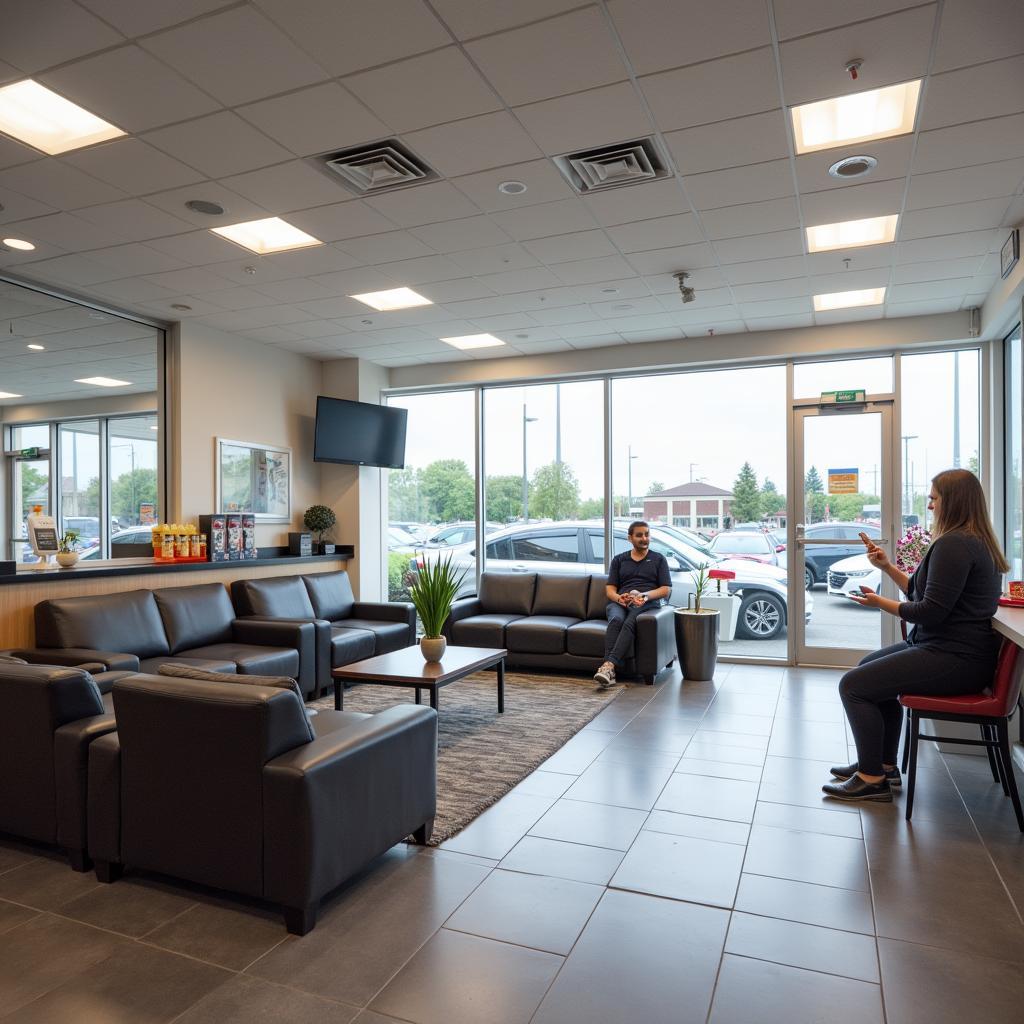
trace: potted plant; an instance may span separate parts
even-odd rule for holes
[[[694,582],[694,591],[688,595],[687,607],[675,609],[675,630],[677,651],[685,679],[705,681],[713,679],[717,657],[719,634],[719,609],[702,606],[702,599],[712,586],[708,564],[703,564],[690,574]]]
[[[56,558],[61,568],[71,568],[76,564],[80,556],[77,549],[79,543],[80,535],[78,531],[70,529],[64,532],[58,539],[58,550]]]
[[[441,662],[446,646],[446,640],[442,633],[442,628],[450,613],[455,596],[467,573],[466,569],[457,570],[452,563],[452,554],[430,561],[421,556],[421,565],[410,587],[410,598],[423,625],[424,634],[419,644],[424,658],[427,662]]]
[[[324,505],[314,505],[307,509],[302,520],[307,529],[317,533],[316,553],[321,554],[326,553],[323,535],[334,527],[337,521],[336,515],[332,509]]]

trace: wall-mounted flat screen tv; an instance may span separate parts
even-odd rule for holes
[[[314,461],[371,466],[398,469],[404,468],[407,420],[407,409],[318,396],[317,401],[315,426]]]

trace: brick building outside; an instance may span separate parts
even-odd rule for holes
[[[662,522],[689,529],[716,532],[726,529],[729,524],[730,507],[733,496],[731,492],[703,482],[690,482],[646,496],[642,499],[644,519],[650,522]]]

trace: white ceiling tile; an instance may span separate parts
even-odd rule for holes
[[[784,40],[830,29],[853,22],[874,18],[916,5],[914,0],[858,0],[857,6],[852,6],[845,0],[773,0],[773,6],[779,38]]]
[[[1012,195],[1018,191],[1024,178],[1024,158],[1002,161],[965,168],[912,176],[907,202],[907,209],[924,208],[958,202]]]
[[[3,30],[0,34],[0,57],[25,72],[34,72],[81,56],[87,53],[123,42],[123,37],[99,19],[69,0],[48,0],[44,3],[34,0],[3,0]]]
[[[626,254],[679,246],[698,242],[703,239],[694,214],[683,214],[606,228],[608,235],[621,252]]]
[[[350,200],[345,202],[322,206],[306,211],[301,211],[289,214],[288,221],[325,242],[331,242],[364,235],[369,232],[393,232],[394,224],[362,200]]]
[[[789,256],[775,259],[757,259],[746,262],[735,263],[723,266],[723,274],[729,283],[735,285],[768,281],[790,279],[804,275],[807,267],[803,256]]]
[[[1005,234],[997,229],[972,231],[940,236],[933,236],[897,242],[895,260],[897,264],[943,260],[979,255],[997,250],[1005,239]]]
[[[859,270],[843,270],[829,274],[815,274],[809,278],[809,294],[824,294],[847,291],[884,287],[888,285],[891,273],[891,266]]]
[[[79,286],[88,286],[111,278],[112,274],[109,268],[93,262],[89,258],[79,255],[65,255],[33,263],[29,272],[32,277],[53,281],[60,281]]]
[[[259,12],[247,6],[218,13],[145,38],[140,44],[226,105],[236,105],[321,81],[330,75]]]
[[[289,324],[288,330],[307,338],[339,337],[342,329],[337,325],[329,321],[317,320]],[[282,286],[309,282],[278,282]]]
[[[752,202],[778,198],[786,198],[794,195],[793,173],[788,158],[687,176],[685,180],[686,192],[698,210],[705,210],[735,204],[738,199]]]
[[[665,136],[677,165],[685,175],[776,159],[788,156],[784,122],[781,109],[670,133]]]
[[[433,6],[443,20],[458,38],[467,39],[507,29],[552,16],[566,10],[579,6],[579,0],[518,0],[513,5],[501,0],[434,0]]]
[[[627,312],[632,316],[637,316],[651,314],[662,314],[667,311],[658,298],[651,296],[643,298],[628,298],[616,297],[610,300],[590,303],[590,308],[600,317],[606,319],[621,319]]]
[[[219,108],[218,102],[136,45],[130,45],[90,57],[42,75],[39,79],[47,86],[128,132],[137,132],[213,112]]]
[[[309,348],[309,340],[298,337],[289,328],[277,326],[271,327],[264,327],[250,328],[246,330],[246,336],[266,344],[274,344],[282,342],[300,342]]]
[[[812,153],[796,157],[796,174],[800,193],[849,188],[852,183],[849,179],[839,179],[828,175],[828,168],[837,161],[852,155],[865,154],[872,156],[879,162],[870,175],[854,181],[871,182],[905,178],[910,166],[910,158],[913,145],[913,136],[908,136],[874,142],[863,146]]]
[[[770,46],[760,49],[641,78],[640,85],[647,98],[659,128],[666,131],[729,119],[779,108],[780,100],[775,59]]]
[[[63,251],[96,248],[132,241],[119,231],[100,227],[73,214],[59,213],[9,225],[4,232],[17,237],[22,237],[37,243],[36,253],[25,253],[27,257],[38,259],[41,254],[38,249],[40,240],[59,246]]]
[[[523,207],[519,209],[492,214],[491,219],[517,241],[587,230],[595,227],[595,220],[582,200],[577,198],[560,200],[556,202]]]
[[[604,232],[596,229],[594,230],[532,240],[524,243],[524,247],[536,258],[545,264],[556,264],[570,261],[615,255],[616,251],[615,247]]]
[[[146,202],[187,221],[194,226],[208,228],[266,217],[269,211],[216,182],[203,181],[193,185],[152,194],[146,196]],[[219,204],[225,209],[223,214],[211,216],[190,210],[185,204],[193,200],[202,200]]]
[[[138,199],[130,199],[91,207],[80,210],[77,215],[90,223],[121,235],[125,241],[137,241],[182,233],[190,230],[190,224]]]
[[[112,278],[158,273],[184,268],[187,264],[182,260],[140,243],[131,243],[124,245],[91,251],[88,257],[93,261],[110,269]]]
[[[959,310],[961,303],[961,296],[955,296],[945,299],[931,299],[912,302],[892,303],[886,303],[884,308],[886,318],[906,316],[928,315]]]
[[[934,62],[934,71],[941,71],[1021,53],[1024,49],[1024,20],[1020,15],[1019,0],[945,0]]]
[[[620,334],[590,334],[580,337],[575,337],[571,339],[571,346],[575,349],[582,349],[608,347],[620,345],[624,343]]]
[[[955,294],[964,295],[971,283],[971,277],[965,277],[924,282],[901,284],[895,284],[888,289],[886,296],[887,304],[939,298],[947,298]]]
[[[573,340],[574,345],[578,343],[576,339],[583,340],[588,338],[619,337],[618,333],[613,331],[613,329],[608,321],[597,319],[592,319],[584,322],[561,325],[558,331],[562,337]]]
[[[67,210],[122,198],[125,194],[120,190],[100,181],[69,165],[52,158],[47,158],[0,171],[0,186],[9,188],[58,209]]]
[[[739,306],[743,319],[750,318],[779,316],[799,314],[811,314],[811,299],[807,296],[802,297],[783,298],[764,301],[744,303]]]
[[[275,304],[275,298],[253,288],[236,286],[223,289],[219,289],[205,296],[206,300],[222,309],[231,311],[243,309],[254,308]]]
[[[689,206],[677,181],[673,177],[644,183],[638,187],[614,188],[584,196],[582,202],[591,212],[599,224],[611,226],[658,217],[668,217],[689,212]]]
[[[144,139],[171,155],[196,168],[211,177],[221,177],[288,160],[292,154],[232,113],[226,111],[145,134]]]
[[[611,0],[608,7],[634,68],[640,74],[681,66],[767,45],[771,42],[766,5],[756,0],[718,0],[714,3],[681,4],[672,0]]]
[[[812,313],[783,316],[746,316],[745,321],[749,331],[781,330],[788,330],[813,326],[814,322]]]
[[[564,263],[558,263],[552,269],[565,284],[571,285],[618,279],[630,276],[632,269],[626,260],[617,255]]]
[[[430,292],[429,297],[435,302],[447,305],[451,302],[464,301],[493,296],[493,291],[474,278],[463,278],[454,280],[431,282],[426,290]]]
[[[709,239],[734,238],[790,228],[799,228],[799,216],[796,201],[792,199],[775,199],[754,203],[749,203],[706,211],[702,215],[702,221]]]
[[[55,212],[54,208],[36,200],[5,188],[0,188],[0,224],[18,220],[22,220]]]
[[[466,50],[508,104],[516,106],[570,93],[578,92],[624,80],[628,75],[601,10],[594,5],[528,26],[479,39],[466,45]]]
[[[490,275],[485,275],[480,278],[480,282],[499,294],[512,294],[560,286],[561,282],[552,271],[545,267],[539,267]]]
[[[92,291],[100,297],[116,303],[151,303],[163,299],[171,300],[174,296],[175,292],[140,278],[128,278],[119,280],[105,282],[94,287]]]
[[[671,274],[677,271],[713,266],[717,263],[717,258],[710,246],[704,243],[685,246],[666,248],[654,251],[630,253],[629,261],[638,272],[645,275]]]
[[[256,0],[257,5],[333,75],[340,75],[394,61],[449,44],[451,38],[422,0],[388,0],[387,4],[339,3],[335,0]]]
[[[807,272],[813,275],[840,275],[867,270],[887,269],[892,266],[895,258],[895,247],[889,243],[879,245],[809,254],[806,257]]]
[[[405,260],[390,262],[377,269],[385,272],[403,286],[414,286],[435,281],[443,281],[457,278],[462,271],[459,265],[447,256],[435,255]],[[380,290],[367,288],[359,291]]]
[[[530,355],[542,355],[551,352],[572,351],[572,346],[565,340],[555,339],[540,341],[515,340],[514,347],[523,354]]]
[[[344,83],[375,114],[401,133],[495,110],[502,106],[491,89],[463,54],[455,46],[439,50],[347,78]],[[424,88],[424,83],[430,83],[430,88]]]
[[[620,83],[577,94],[544,101],[517,108],[516,114],[530,134],[544,152],[553,155],[565,154],[577,149],[597,147],[648,135],[652,132],[653,126],[635,88],[629,83]]]
[[[803,277],[791,279],[754,284],[733,285],[732,293],[738,303],[751,303],[779,299],[784,299],[811,295],[811,286],[808,279]]]
[[[368,265],[381,264],[399,260],[415,258],[434,254],[431,248],[407,231],[387,231],[383,233],[358,237],[346,238],[336,245],[359,262]],[[344,210],[339,209],[339,215],[345,217]],[[376,211],[370,211],[377,217]]]
[[[831,190],[802,194],[800,201],[804,216],[805,225],[810,226],[898,213],[901,209],[905,182],[901,178],[887,181],[871,182],[859,185],[851,183],[841,190]]]
[[[204,317],[204,322],[210,325],[225,330],[244,331],[252,328],[274,326],[303,321],[309,319],[304,312],[295,307],[279,304],[255,309],[215,313]]]
[[[154,240],[147,243],[150,247],[180,259],[194,266],[199,266],[238,259],[240,254],[239,247],[208,231],[193,231],[188,233]]]
[[[406,134],[403,140],[410,148],[441,174],[450,177],[535,159],[541,156],[538,147],[510,114],[503,110]]]
[[[504,244],[510,240],[510,236],[486,216],[477,216],[421,226],[412,228],[410,233],[439,253],[449,253]]]
[[[922,210],[908,211],[903,215],[898,237],[902,241],[938,235],[982,230],[999,226],[1010,200],[1003,197]]]
[[[127,137],[69,154],[61,159],[77,168],[132,195],[143,195],[203,180],[200,173],[136,138]]]
[[[352,270],[358,266],[357,261],[338,248],[328,245],[322,245],[289,252],[279,253],[258,257],[256,264],[257,275],[245,277],[245,261],[238,265],[222,269],[218,267],[218,272],[233,279],[258,288],[266,281],[321,275]],[[322,277],[317,279],[322,282]]]
[[[481,209],[487,212],[513,210],[540,203],[545,203],[576,195],[564,179],[548,160],[538,160],[525,163],[454,178],[451,182]],[[507,180],[518,180],[527,186],[526,192],[514,195],[507,195],[498,190],[498,185]]]
[[[915,174],[967,166],[979,162],[990,162],[1024,156],[1024,113],[945,128],[920,132],[913,168]]]
[[[776,257],[780,260],[786,257],[795,256],[803,252],[803,240],[800,230],[791,230],[766,233],[746,237],[717,240],[713,244],[722,264],[758,261]]]
[[[268,281],[261,283],[259,290],[264,296],[268,296],[272,300],[278,300],[298,305],[304,302],[330,298],[334,297],[332,291],[313,279],[301,278],[294,278],[277,281]],[[325,324],[321,333],[325,335],[333,332],[334,328]],[[319,336],[302,331],[303,336],[310,337]]]
[[[305,311],[310,315],[322,318],[351,317],[357,316],[360,311],[360,307],[366,311],[366,317],[369,321],[371,311],[360,303],[343,295],[336,295],[331,298],[294,300],[294,304]],[[333,332],[337,333],[345,329],[341,321],[331,319],[330,323],[334,325]],[[394,282],[386,281],[384,287],[394,287]]]
[[[779,48],[786,104],[791,106],[830,97],[860,92],[895,83],[923,77],[926,73],[937,5],[931,4],[785,42]],[[856,81],[844,72],[844,64],[855,56],[865,59]]]
[[[398,190],[369,198],[366,202],[390,221],[394,226],[409,227],[455,218],[466,217],[479,213],[479,209],[448,182],[440,181]]]
[[[136,0],[77,0],[80,4],[111,24],[127,36],[132,37],[155,31],[207,13],[230,4],[234,0],[176,0],[171,4],[152,4],[140,3]]]
[[[902,264],[895,267],[893,275],[893,284],[906,284],[947,279],[971,277],[978,271],[985,259],[985,256],[977,255],[948,260],[938,260],[917,264]]]
[[[929,79],[920,120],[920,128],[924,130],[1021,112],[1024,108],[1024,55],[933,76]]]
[[[295,210],[334,203],[347,199],[349,195],[342,185],[340,179],[322,172],[302,161],[292,161],[221,179],[224,186],[248,199],[274,214],[288,213]]]
[[[38,151],[4,136],[0,136],[0,168],[12,166],[38,160],[41,155]]]
[[[337,83],[325,83],[282,96],[237,108],[241,116],[298,156],[306,156],[350,147],[382,138],[390,134],[390,128],[371,113],[357,100]]]
[[[186,293],[196,295],[203,295],[232,287],[232,282],[209,268],[188,268],[184,269],[143,276],[144,280],[177,293]]]
[[[630,331],[624,329],[619,333],[625,342],[641,344],[660,341],[681,339],[684,335],[680,328],[675,327],[662,330]]]

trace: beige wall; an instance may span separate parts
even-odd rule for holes
[[[313,359],[185,321],[171,328],[169,349],[174,381],[167,426],[172,449],[170,460],[174,502],[170,516],[177,521],[193,521],[197,515],[215,512],[214,455],[216,437],[288,447],[292,452],[292,523],[270,524],[257,526],[258,546],[286,545],[288,531],[300,529],[305,508],[320,501],[320,466],[313,462],[315,400],[321,385],[321,364]]]

